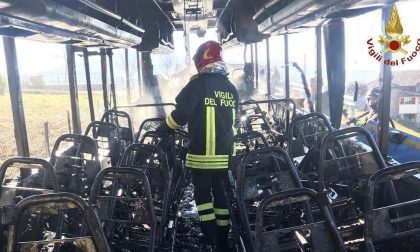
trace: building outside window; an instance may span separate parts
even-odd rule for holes
[[[416,114],[404,114],[404,119],[411,121],[415,121],[416,119]]]
[[[416,98],[414,97],[401,97],[400,102],[400,104],[416,104]]]

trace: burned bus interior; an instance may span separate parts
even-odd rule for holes
[[[229,246],[225,251],[378,251],[420,251],[420,65],[415,65],[420,47],[420,35],[405,27],[418,23],[417,16],[408,16],[406,10],[418,8],[418,1],[371,0],[299,0],[10,0],[0,0],[0,34],[4,53],[0,70],[0,224],[0,251],[87,251],[214,251],[203,242],[194,201],[190,170],[185,165],[190,142],[187,124],[169,134],[156,131],[176,105],[174,97],[196,72],[191,61],[197,41],[215,40],[223,47],[223,56],[229,64],[229,77],[238,90],[240,98],[235,120],[234,152],[229,156],[228,181],[222,185],[229,202],[230,221]],[[367,103],[361,108],[356,106],[366,93],[368,85],[352,78],[346,59],[355,40],[359,45],[351,53],[364,53],[367,66],[375,64],[377,85],[381,90],[373,120],[363,119],[370,116]],[[30,60],[30,69],[50,65],[51,75],[23,75],[25,60]],[[298,51],[310,51],[310,56],[298,61],[293,55]],[[376,25],[378,32],[363,37],[365,27]],[[416,70],[399,73],[396,67],[409,64]],[[292,37],[310,34],[298,47]],[[32,46],[29,51],[22,46],[29,41]],[[406,87],[397,81],[410,79]]]

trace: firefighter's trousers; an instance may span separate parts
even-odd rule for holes
[[[230,217],[228,207],[228,203],[224,187],[228,182],[228,174],[226,169],[220,170],[207,170],[191,169],[192,178],[192,182],[194,186],[194,196],[200,220],[202,232],[204,233],[206,240],[210,245],[215,244],[221,247],[227,246],[227,239],[230,226]]]

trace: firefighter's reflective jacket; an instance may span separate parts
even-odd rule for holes
[[[186,166],[193,169],[227,169],[229,154],[231,154],[233,147],[232,138],[236,134],[235,123],[236,112],[238,105],[238,96],[236,88],[228,79],[225,75],[217,73],[204,73],[191,80],[182,90],[176,98],[176,107],[166,119],[166,123],[170,128],[175,129],[180,127],[188,123],[188,127],[190,143],[190,148],[187,155]]]

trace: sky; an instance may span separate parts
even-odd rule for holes
[[[366,41],[372,37],[376,44],[377,38],[384,33],[381,28],[381,11],[375,11],[364,15],[345,20],[346,54],[346,68],[349,76],[362,71],[373,72],[379,72],[379,63],[369,56]],[[65,56],[65,46],[60,44],[44,43],[20,39],[16,39],[20,75],[35,75],[47,72],[54,72],[65,74],[66,63]],[[289,53],[290,61],[296,62],[306,70],[308,78],[315,75],[315,29],[309,29],[300,33],[289,35]],[[411,43],[404,48],[408,51],[412,52],[420,35],[420,30],[418,26],[420,19],[418,12],[420,8],[420,1],[405,1],[396,3],[405,35],[410,35]],[[157,75],[165,71],[157,66],[166,57],[170,57],[172,61],[182,65],[185,59],[184,32],[174,32],[175,50],[170,54],[153,56]],[[271,65],[280,68],[284,65],[283,35],[270,38],[270,55]],[[217,40],[216,29],[210,29],[202,39],[194,34],[190,34],[191,58],[199,44],[207,40]],[[243,47],[224,50],[223,55],[224,60],[229,63],[243,63]],[[403,66],[393,67],[393,71],[420,69],[420,55],[413,61]],[[259,64],[266,65],[266,52],[265,41],[258,43]],[[3,44],[0,42],[0,74],[5,75],[6,71],[4,56]],[[116,62],[119,68],[122,69],[123,51],[119,50]],[[99,72],[100,69],[94,67],[100,60],[94,58],[92,73]],[[135,60],[134,50],[130,50],[131,60]],[[397,58],[402,57],[401,53],[396,53]],[[246,61],[250,61],[249,50]],[[379,45],[375,44],[375,49],[379,50]]]

